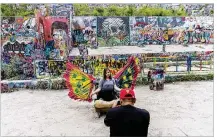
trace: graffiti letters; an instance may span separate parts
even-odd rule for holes
[[[20,53],[24,53],[25,49],[25,43],[24,42],[20,43],[17,41],[15,43],[11,43],[11,42],[6,43],[3,47],[4,52],[9,52]]]

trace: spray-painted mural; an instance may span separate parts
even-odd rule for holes
[[[14,77],[17,77],[17,79],[30,79],[35,77],[34,68],[34,60],[51,60],[49,59],[56,60],[62,60],[67,58],[68,34],[67,36],[68,30],[68,22],[66,18],[62,17],[46,17],[42,16],[40,12],[36,10],[36,18],[20,17],[2,17],[1,32],[1,52],[2,62],[1,60],[2,70],[4,75],[3,77],[7,79]]]
[[[49,6],[50,11],[49,15],[54,16],[64,16],[68,18],[70,17],[70,12],[73,12],[73,5],[71,4],[50,4],[50,8]]]
[[[36,73],[36,77],[39,78],[45,78],[49,76],[48,61],[46,60],[38,60],[34,62],[36,63],[35,64],[36,70],[35,68]]]
[[[45,17],[39,12],[41,11],[37,11],[36,14],[37,26],[37,30],[39,34],[39,42],[41,46],[45,46],[42,48],[44,48],[45,58],[48,60],[55,60],[66,59],[67,48],[66,48],[69,44],[68,45],[69,40],[68,31],[68,24],[69,26],[68,19],[65,17],[51,17],[49,16]]]
[[[35,77],[57,76],[63,71],[49,68],[51,67],[50,62],[58,61],[58,64],[59,69],[64,69],[65,62],[68,58],[68,53],[71,47],[78,47],[83,60],[82,61],[88,57],[88,51],[86,48],[89,46],[97,48],[97,46],[131,45],[160,44],[214,44],[214,24],[213,17],[156,17],[152,16],[148,17],[75,17],[70,21],[71,18],[59,16],[45,16],[41,12],[41,10],[35,10],[35,17],[1,17],[1,61],[2,69],[5,79],[9,79],[13,77],[20,76],[16,79],[31,79]],[[97,59],[91,68],[87,62],[77,65],[84,69],[84,72],[90,73],[94,73],[93,68],[96,68],[95,73],[100,73],[101,69],[106,66],[104,64],[97,66]],[[42,66],[45,62],[39,64],[36,60],[49,61],[43,69]],[[70,27],[72,27],[72,32],[68,32]],[[56,67],[57,65],[53,63],[52,67]],[[37,71],[33,71],[35,67]]]
[[[112,46],[125,45],[129,45],[130,41],[129,24],[129,17],[97,17],[97,37],[98,45],[101,46]]]
[[[213,25],[213,17],[130,17],[130,33],[131,45],[160,44],[200,44],[202,43],[211,44],[214,42],[213,33],[214,26]]]
[[[60,61],[62,60],[58,61],[54,61],[50,60],[49,59],[48,64],[50,76],[60,76],[66,69],[66,61]]]
[[[34,69],[33,62],[34,56],[35,42],[34,38],[36,37],[35,26],[35,20],[34,18],[12,17],[1,17],[1,56],[1,60],[2,70],[5,78],[19,77],[19,79],[30,79],[34,77]]]
[[[45,78],[60,76],[65,70],[66,68],[66,61],[58,60],[36,60],[35,63],[36,78],[40,78],[38,79]]]
[[[72,26],[72,38],[73,46],[78,46],[80,44],[84,44],[88,46],[95,47],[95,48],[97,47],[96,34],[96,17],[74,17],[71,22]]]

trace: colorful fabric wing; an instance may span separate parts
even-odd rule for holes
[[[89,75],[88,75],[80,70],[79,68],[68,62],[66,65],[67,68],[65,73],[64,76],[65,79],[68,87],[70,91],[69,92],[69,97],[76,100],[78,99],[79,100],[88,101],[90,102],[92,100],[89,95],[90,95],[91,92],[94,85],[93,84],[93,80],[95,80],[95,78]]]
[[[140,70],[139,68],[138,61],[139,60],[136,60],[133,56],[128,59],[128,63],[113,77],[116,79],[116,83],[119,88],[129,88],[134,89],[136,82],[137,76]]]

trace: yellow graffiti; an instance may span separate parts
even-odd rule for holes
[[[97,66],[95,64],[94,69],[94,75],[97,76],[103,77],[101,76],[103,76],[103,72],[106,67],[106,64],[102,63]],[[121,69],[115,68],[110,67],[112,66],[107,67],[109,68],[112,75],[118,74],[116,73]]]
[[[106,67],[106,65],[101,63],[102,64],[97,65],[99,66],[94,66],[94,75],[99,76],[103,76],[103,71]]]
[[[49,71],[50,69],[51,73],[58,74],[60,74],[64,72],[66,68],[66,66],[65,62],[61,61],[54,61],[50,60],[52,61],[48,61]],[[60,66],[61,65],[63,66]]]
[[[175,32],[171,29],[168,30],[168,35],[173,35],[174,33]]]
[[[66,58],[66,44],[64,43],[60,45],[60,56],[64,58]]]

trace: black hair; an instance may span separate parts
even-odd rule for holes
[[[128,99],[123,99],[124,102],[129,101],[133,103],[137,102],[136,101],[136,99],[134,98],[126,98]],[[128,97],[133,97],[130,95],[128,95]],[[126,96],[125,95],[125,97],[126,97]]]
[[[132,95],[130,94],[126,94],[125,97],[132,97]]]
[[[107,70],[110,71],[110,69],[109,68],[105,68],[103,72],[103,78],[104,78],[104,81],[106,79],[106,72]],[[109,79],[112,79],[111,74],[110,74]],[[111,72],[110,72],[111,73]]]

